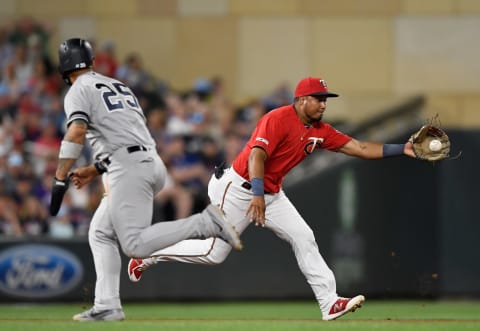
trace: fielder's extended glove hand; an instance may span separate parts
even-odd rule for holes
[[[69,186],[69,177],[63,180],[59,180],[55,176],[52,184],[51,197],[50,209],[50,213],[52,216],[56,216],[59,210],[63,200],[63,198]]]
[[[446,133],[438,127],[431,125],[424,125],[416,132],[412,134],[409,141],[413,143],[413,150],[417,158],[429,161],[439,161],[448,158],[450,154],[450,141]],[[437,142],[431,142],[433,141],[439,141]]]

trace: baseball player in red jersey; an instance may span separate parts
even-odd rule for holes
[[[243,232],[250,222],[268,228],[291,245],[300,268],[311,287],[319,304],[324,320],[333,320],[361,306],[365,300],[363,295],[347,298],[339,297],[336,292],[336,285],[333,273],[327,265],[319,252],[313,232],[282,190],[282,182],[288,172],[316,149],[325,149],[365,159],[379,159],[392,156],[403,155],[414,157],[411,143],[401,144],[387,144],[359,141],[335,129],[330,125],[322,121],[328,99],[339,95],[329,92],[325,80],[309,77],[300,81],[296,87],[294,103],[272,110],[260,119],[249,141],[230,167],[216,172],[209,184],[209,196],[212,202],[219,205],[229,215],[237,231]],[[144,270],[153,264],[164,261],[174,261],[207,264],[218,264],[224,261],[231,249],[225,242],[211,238],[206,240],[186,240],[159,251],[151,258],[130,260],[128,271],[131,281],[139,281]]]

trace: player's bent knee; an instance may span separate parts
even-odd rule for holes
[[[289,241],[291,245],[296,246],[302,247],[305,249],[312,247],[316,247],[317,246],[315,238],[313,233],[314,232],[309,229],[308,230],[302,231],[297,231],[290,234],[290,236]]]
[[[208,263],[209,264],[213,265],[217,265],[223,263],[226,259],[229,254],[230,251],[218,251],[216,252],[211,252],[211,253],[207,255],[206,259]]]
[[[139,259],[146,258],[150,256],[150,254],[143,252],[140,250],[134,248],[132,249],[128,249],[122,248],[123,253],[128,257],[132,259]]]
[[[122,250],[124,254],[130,258],[137,259],[142,258],[146,258],[150,256],[152,252],[142,249],[137,245],[134,246],[130,245],[125,246],[127,247],[122,247]]]
[[[216,240],[218,241],[214,241],[214,244],[208,254],[206,255],[206,259],[205,259],[207,263],[213,265],[217,265],[223,263],[228,256],[232,249],[232,247],[228,244],[221,240]]]
[[[116,239],[114,238],[109,237],[105,232],[97,228],[90,228],[88,234],[88,236],[89,242],[104,243],[109,243],[112,241],[116,241]]]
[[[151,251],[147,251],[141,247],[143,245],[139,245],[138,240],[129,240],[131,241],[124,242],[120,244],[122,250],[124,254],[130,258],[145,258],[150,256],[152,252]]]

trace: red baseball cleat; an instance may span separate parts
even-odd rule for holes
[[[136,282],[140,281],[143,272],[146,268],[144,264],[142,259],[135,259],[131,258],[129,262],[128,267],[128,272],[129,278],[132,282]]]
[[[323,313],[323,320],[334,320],[350,312],[352,312],[361,307],[365,300],[365,298],[363,295],[359,295],[352,298],[345,298],[339,297],[336,301],[331,307],[328,313]]]

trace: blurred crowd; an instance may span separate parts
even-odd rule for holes
[[[58,73],[56,54],[49,54],[51,27],[27,16],[0,28],[0,235],[24,237],[49,236],[56,238],[67,238],[79,235],[86,235],[92,215],[104,191],[100,179],[80,190],[71,188],[67,193],[59,213],[56,217],[51,217],[48,212],[51,185],[56,168],[58,152],[65,129],[65,117],[63,109],[63,98],[68,88]],[[119,79],[131,87],[141,103],[146,116],[148,126],[157,143],[158,151],[168,168],[169,174],[166,186],[155,198],[153,222],[182,218],[200,210],[208,203],[207,184],[215,166],[223,162],[230,164],[246,142],[259,117],[275,107],[292,102],[292,92],[285,83],[275,87],[269,95],[259,97],[243,105],[234,105],[225,94],[224,82],[221,77],[198,78],[187,91],[179,91],[171,88],[166,78],[155,77],[144,67],[140,53],[131,53],[122,61],[117,59],[114,43],[109,41],[98,43],[91,39],[95,54],[95,71]],[[91,151],[87,144],[77,165],[85,165],[91,162]]]

